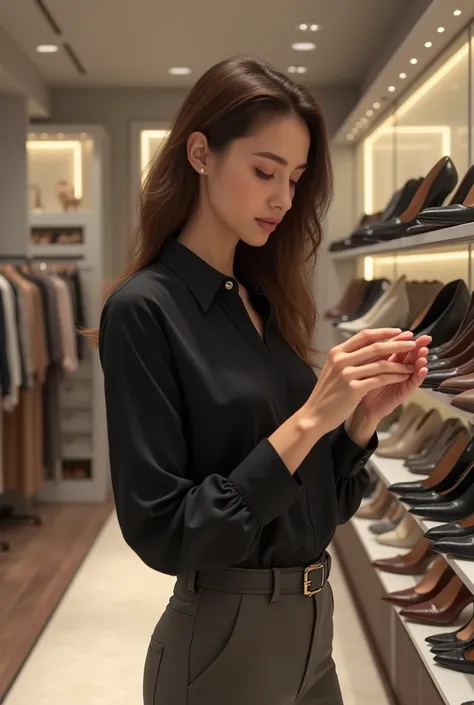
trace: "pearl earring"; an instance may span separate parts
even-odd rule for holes
[[[200,170],[201,175],[202,174],[203,174],[207,173],[205,172],[205,168],[203,166]]]

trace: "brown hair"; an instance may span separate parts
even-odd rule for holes
[[[217,153],[223,152],[231,141],[249,134],[260,122],[279,116],[294,114],[304,121],[310,132],[310,147],[307,167],[296,189],[292,207],[274,233],[262,247],[254,248],[240,240],[236,249],[234,265],[236,277],[262,285],[272,302],[276,326],[289,345],[302,359],[311,364],[312,337],[316,320],[316,311],[309,278],[314,266],[316,252],[322,238],[322,221],[332,194],[332,174],[325,123],[320,109],[311,93],[262,61],[244,57],[237,57],[217,63],[201,77],[189,93],[171,127],[170,133],[154,159],[142,188],[139,201],[139,222],[130,264],[124,274],[114,282],[108,294],[129,277],[156,259],[165,241],[180,232],[198,202],[199,177],[188,161],[187,142],[189,135],[198,130],[205,134],[211,150]],[[87,335],[97,341],[98,331],[87,331]]]

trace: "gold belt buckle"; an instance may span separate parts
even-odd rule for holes
[[[303,591],[305,596],[313,596],[320,592],[324,586],[325,582],[325,566],[320,563],[316,563],[318,564],[313,564],[305,568],[304,573],[304,589]],[[311,583],[310,573],[317,569],[322,569],[322,584],[320,588],[313,590],[310,589]]]

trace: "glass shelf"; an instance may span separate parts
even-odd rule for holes
[[[92,212],[94,205],[93,173],[94,165],[94,139],[87,133],[51,133],[39,131],[29,133],[27,142],[29,192],[29,206],[30,214],[47,214]]]

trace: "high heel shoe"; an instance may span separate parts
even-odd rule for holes
[[[384,545],[407,548],[413,548],[418,542],[423,535],[422,529],[410,515],[406,514],[400,523],[394,530],[377,536],[377,541]]]
[[[430,309],[423,320],[416,328],[412,330],[415,338],[426,334],[431,336],[433,347],[446,342],[454,336],[470,305],[471,297],[469,290],[465,282],[461,278],[447,283],[436,297]]]
[[[474,637],[474,616],[471,616],[468,622],[458,629],[452,632],[443,632],[425,637],[425,641],[432,646],[439,646],[445,644],[448,650],[452,650],[458,647],[462,647],[469,640]]]
[[[362,302],[364,295],[366,291],[368,282],[362,278],[356,278],[352,279],[344,292],[342,297],[338,304],[324,313],[325,320],[341,319],[343,315],[346,315],[356,311]]]
[[[460,323],[458,328],[452,338],[437,346],[430,346],[428,356],[428,362],[434,361],[440,358],[452,348],[457,345],[474,324],[474,293],[472,291],[469,305],[463,318]]]
[[[407,232],[410,234],[415,234],[427,232],[467,222],[471,222],[474,218],[474,175],[474,166],[471,166],[466,173],[450,201],[448,205],[439,207],[425,208],[418,215],[415,223],[408,228]]]
[[[400,495],[411,493],[421,493],[427,491],[432,491],[441,492],[449,489],[455,485],[469,465],[474,461],[474,438],[471,438],[467,445],[464,445],[464,439],[459,437],[446,451],[436,467],[432,472],[429,477],[421,481],[395,483],[388,488],[390,492]]]
[[[404,407],[397,425],[388,437],[379,440],[378,450],[394,445],[405,435],[406,431],[424,415],[425,411],[417,404],[411,403]]]
[[[462,488],[466,490],[460,495],[449,501],[433,504],[421,504],[413,506],[409,511],[412,514],[423,517],[430,520],[443,522],[458,521],[467,517],[474,513],[474,463],[472,463],[466,471],[462,481]]]
[[[449,156],[445,156],[434,165],[417,190],[408,207],[399,217],[393,218],[384,223],[377,224],[367,229],[366,233],[356,240],[360,245],[389,240],[397,238],[406,234],[409,227],[415,224],[417,217],[422,210],[431,207],[441,206],[456,184],[457,180],[457,171]]]
[[[441,556],[433,562],[430,569],[414,587],[392,592],[382,596],[382,600],[389,602],[398,606],[407,607],[427,601],[432,599],[447,586],[454,575],[454,571]]]
[[[457,418],[451,418],[443,422],[438,436],[434,438],[434,442],[432,443],[428,453],[425,455],[416,456],[410,461],[408,458],[405,462],[405,466],[412,472],[419,474],[429,475],[433,472],[449,447],[461,436],[466,437],[466,446],[469,438],[468,432],[462,421]]]
[[[474,596],[456,574],[444,589],[431,600],[414,605],[408,608],[404,608],[400,611],[400,615],[418,623],[433,625],[448,625],[453,623],[459,616],[465,607],[474,602]]]
[[[474,515],[471,515],[457,522],[450,522],[432,527],[425,533],[425,537],[433,542],[439,539],[450,538],[454,538],[471,534],[474,529]]]
[[[406,575],[421,575],[434,560],[434,554],[431,550],[431,542],[424,537],[422,537],[411,551],[405,554],[383,559],[377,559],[372,562],[373,566],[385,572]]]
[[[411,453],[419,452],[429,437],[438,433],[443,421],[439,413],[436,409],[431,409],[414,425],[406,431],[403,437],[395,445],[376,450],[379,457],[396,458],[405,458]]]
[[[392,496],[388,492],[384,487],[381,492],[376,496],[374,500],[367,504],[360,506],[356,513],[355,517],[365,519],[380,520],[384,516],[393,500]]]

